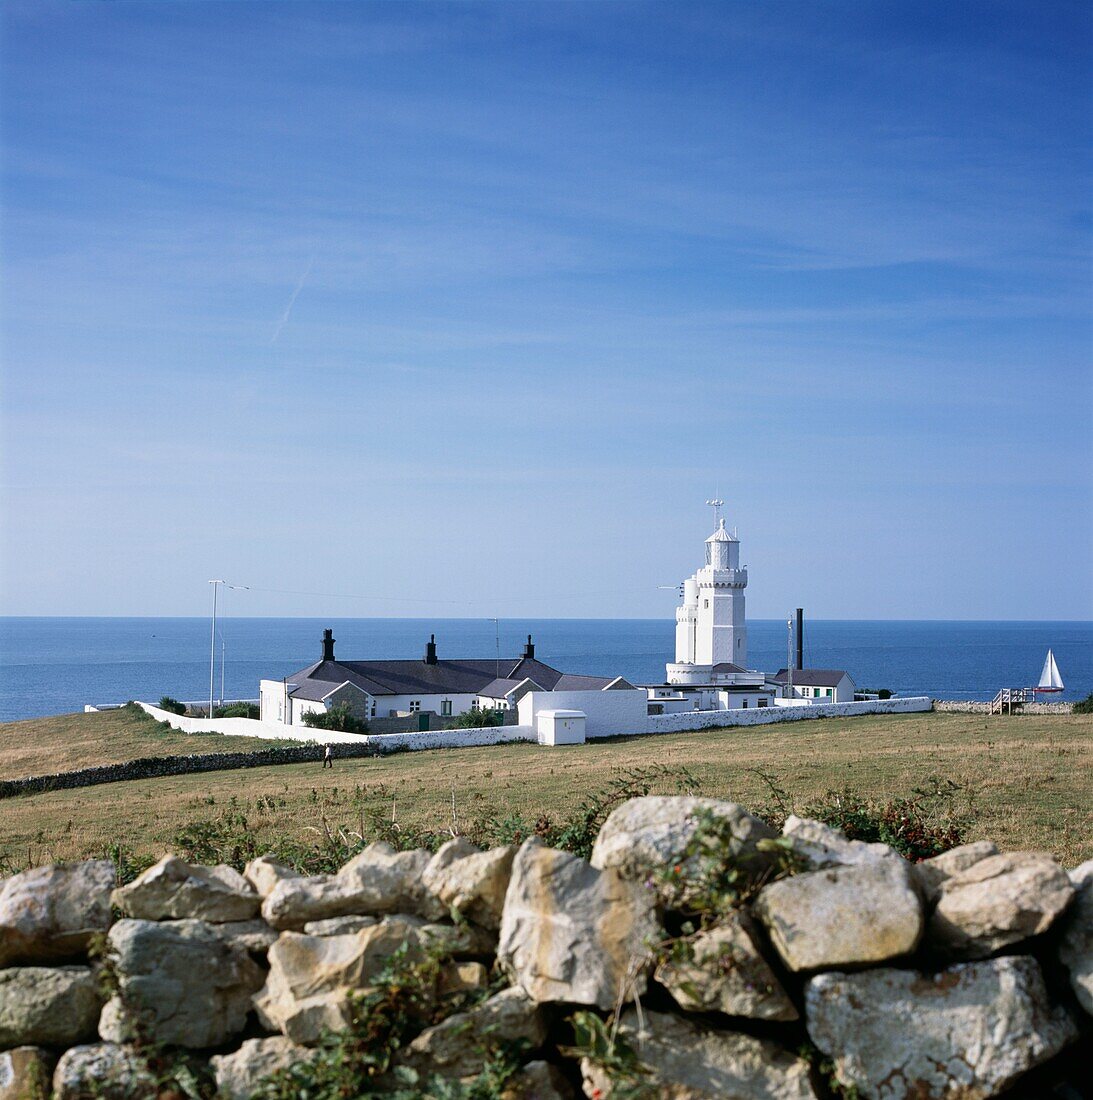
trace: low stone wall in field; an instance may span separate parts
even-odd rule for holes
[[[0,799],[22,794],[86,787],[101,784],[188,774],[309,762],[321,762],[324,748],[320,745],[314,744],[247,752],[209,753],[142,758],[122,763],[91,767],[53,774],[0,781]],[[356,745],[338,745],[336,752],[337,758],[375,756],[380,754],[376,747],[364,744]]]
[[[932,704],[935,711],[945,713],[967,713],[988,714],[990,710],[990,703],[977,701],[943,700],[934,699]],[[1015,711],[1015,715],[1055,715],[1072,713],[1072,703],[1029,703],[1022,705]]]
[[[325,1086],[298,1080],[276,1094],[388,1096],[416,1079],[423,1095],[465,1097],[498,1051],[518,1052],[507,1081],[487,1094],[507,1100],[687,1096],[763,1100],[986,1098],[1010,1089],[1026,1097],[1081,1096],[1093,1023],[1093,860],[1068,873],[1042,852],[999,853],[988,841],[970,844],[914,865],[886,845],[857,842],[818,822],[789,817],[780,833],[734,803],[688,797],[645,797],[626,802],[607,816],[587,860],[528,838],[522,845],[482,851],[458,836],[434,854],[371,844],[333,874],[304,877],[264,855],[242,868],[193,866],[169,855],[131,884],[116,888],[114,864],[101,860],[37,868],[0,881],[0,1098],[42,1097],[48,1081],[57,1100],[182,1096],[245,1100],[272,1073],[327,1074]],[[351,1068],[317,1061],[325,1037],[351,1028],[353,998],[393,981],[403,999],[412,987],[429,1010],[390,1046],[391,1069],[350,1079]],[[431,970],[384,972],[400,947],[404,967],[432,958]]]

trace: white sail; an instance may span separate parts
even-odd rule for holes
[[[1051,650],[1049,648],[1044,664],[1038,687],[1060,690],[1064,687],[1055,659]]]

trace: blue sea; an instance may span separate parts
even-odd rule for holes
[[[490,658],[518,655],[528,633],[534,636],[537,657],[567,672],[623,676],[634,682],[659,682],[675,648],[672,620],[500,620],[498,636],[492,621],[459,619],[328,619],[224,618],[217,621],[215,695],[226,698],[257,698],[259,678],[281,678],[319,659],[322,628],[333,627],[337,655],[345,659],[419,658],[430,633],[436,633],[439,656]],[[1093,688],[1093,622],[814,621],[805,626],[805,665],[847,669],[861,688],[888,688],[902,694],[928,694],[937,698],[985,700],[1001,688],[1036,684],[1047,649],[1052,647],[1067,689],[1052,699],[1083,699]],[[0,721],[78,711],[86,704],[116,703],[135,698],[155,701],[165,694],[191,702],[209,698],[210,622],[200,618],[25,618],[0,618]],[[750,620],[748,666],[772,672],[786,665],[787,635],[785,621]]]

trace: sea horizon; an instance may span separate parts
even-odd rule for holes
[[[419,659],[430,634],[436,635],[441,658],[504,658],[518,655],[530,632],[539,658],[566,672],[622,676],[636,683],[663,683],[665,663],[674,656],[674,621],[670,618],[502,618],[497,620],[477,618],[312,616],[218,617],[214,667],[215,698],[257,698],[259,679],[288,676],[318,659],[322,628],[334,628],[337,656],[344,660]],[[1047,649],[1053,650],[1067,689],[1048,698],[1061,702],[1083,698],[1093,687],[1093,620],[818,619],[805,620],[805,667],[847,669],[859,689],[886,688],[902,695],[925,694],[944,699],[986,700],[1001,688],[1036,685]],[[211,639],[210,616],[0,616],[0,722],[53,715],[139,698],[153,703],[165,694],[188,701],[208,700]],[[772,673],[786,666],[791,651],[785,619],[748,619],[748,667]]]

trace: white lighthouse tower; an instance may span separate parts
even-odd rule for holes
[[[669,684],[694,685],[732,684],[746,669],[747,645],[744,590],[747,584],[747,569],[739,567],[739,540],[727,531],[724,520],[719,518],[717,529],[705,542],[705,565],[684,582],[682,603],[676,613],[676,648],[675,661],[666,665],[666,677]]]

